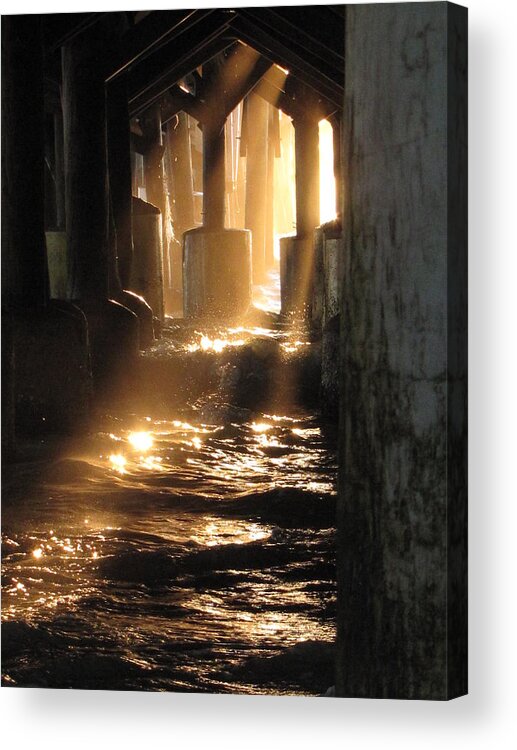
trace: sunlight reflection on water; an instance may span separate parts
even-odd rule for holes
[[[254,413],[241,421],[211,419],[191,405],[168,418],[131,414],[102,417],[98,432],[75,441],[69,453],[39,464],[20,464],[6,489],[2,542],[3,564],[3,619],[7,624],[33,626],[43,642],[36,657],[28,652],[22,660],[4,658],[4,667],[15,682],[62,686],[82,686],[87,678],[78,666],[77,678],[69,664],[70,654],[119,660],[112,682],[101,683],[93,669],[91,686],[155,689],[202,689],[235,691],[262,692],[298,691],[277,677],[263,684],[243,671],[247,658],[280,654],[303,643],[331,642],[334,636],[333,511],[336,477],[335,451],[315,418],[309,413]],[[287,354],[306,344],[297,334],[262,328],[236,328],[196,334],[181,346],[197,346],[209,356],[257,337],[278,341]],[[213,344],[203,348],[204,335]]]

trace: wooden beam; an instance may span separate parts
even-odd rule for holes
[[[131,69],[129,75],[129,96],[130,102],[150,89],[157,86],[161,81],[168,80],[170,71],[178,67],[181,60],[193,59],[197,61],[185,72],[189,72],[203,62],[202,60],[198,62],[199,52],[205,48],[221,36],[228,28],[231,16],[221,11],[214,10],[201,23],[197,23],[172,38],[153,54]],[[162,93],[173,84],[168,82]]]
[[[234,43],[234,41],[223,33],[215,38],[185,53],[180,57],[175,59],[174,65],[169,67],[165,73],[157,80],[143,90],[130,96],[130,112],[132,117],[137,116],[159,99],[172,87],[187,74]]]
[[[202,23],[214,10],[180,10],[152,11],[141,21],[130,28],[122,38],[122,51],[113,69],[109,74],[107,81],[119,75],[125,70],[142,62],[173,39],[190,30],[195,24]]]
[[[247,18],[276,37],[282,39],[284,44],[299,54],[310,53],[311,57],[315,57],[326,66],[335,70],[338,76],[344,72],[343,28],[336,33],[339,26],[334,20],[332,27],[325,29],[322,25],[322,10],[319,6],[315,14],[307,13],[308,8],[299,9],[295,8],[270,7],[272,8],[244,8],[239,11],[243,17]]]
[[[253,47],[265,57],[287,69],[305,82],[327,99],[331,101],[338,106],[342,106],[343,92],[343,85],[338,84],[329,72],[328,67],[320,65],[316,67],[293,51],[267,31],[263,30],[243,16],[238,14],[232,22],[232,29],[238,38]]]
[[[198,121],[202,123],[207,121],[209,117],[206,105],[197,97],[183,91],[179,86],[175,86],[171,91],[165,94],[161,102],[162,120],[162,125],[166,124],[182,111],[190,115]]]

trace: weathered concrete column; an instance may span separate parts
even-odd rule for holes
[[[346,7],[344,152],[348,155],[344,178],[347,200],[344,214],[345,266],[342,306],[341,363],[340,467],[338,509],[338,619],[337,694],[343,696],[432,699],[449,699],[467,692],[466,521],[467,483],[466,336],[467,301],[466,186],[467,9],[444,2],[383,5],[350,5]]]
[[[258,283],[264,280],[266,264],[266,214],[267,192],[268,146],[268,104],[263,98],[252,92],[246,99],[247,137],[246,142],[246,193],[245,216],[246,228],[251,229],[252,236],[253,282]]]

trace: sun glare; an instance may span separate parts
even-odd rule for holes
[[[151,449],[153,445],[153,438],[149,432],[141,431],[143,432],[131,432],[128,436],[128,441],[136,450],[145,452]]]
[[[336,218],[336,188],[334,172],[334,161],[333,130],[331,124],[326,120],[319,121],[319,145],[320,167],[320,223],[331,221]]]
[[[110,462],[115,470],[122,474],[126,472],[125,471],[126,460],[123,455],[117,454],[113,454],[109,456]]]

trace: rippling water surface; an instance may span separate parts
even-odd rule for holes
[[[270,367],[268,341],[278,346],[277,383],[290,371],[284,360],[296,356],[307,344],[295,336],[255,327],[189,332],[181,338],[173,325],[153,351],[143,358],[146,376],[165,358],[169,364],[175,353],[192,368],[191,381],[207,360],[217,386],[182,402],[149,398],[157,411],[127,408],[98,416],[95,430],[65,445],[47,441],[28,446],[24,459],[6,469],[3,496],[3,639],[3,684],[34,686],[230,692],[319,694],[332,684],[335,595],[333,545],[336,464],[333,439],[314,414],[291,402],[288,408],[251,408],[243,397],[228,404],[228,388],[250,377],[249,350],[263,367]]]

